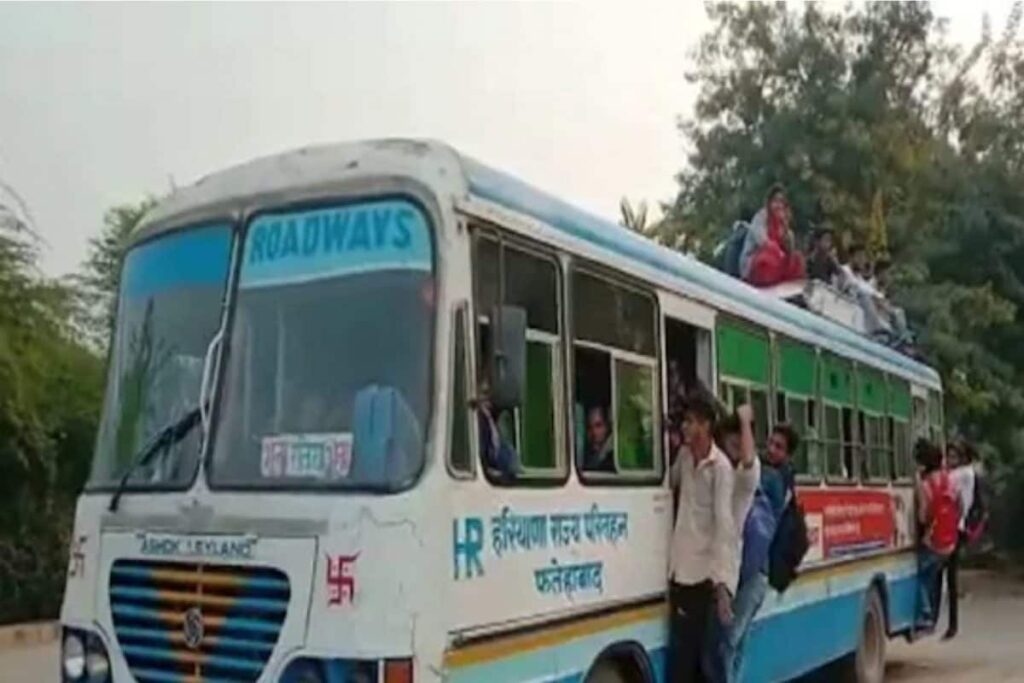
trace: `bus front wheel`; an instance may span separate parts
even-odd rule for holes
[[[592,668],[586,676],[585,683],[641,683],[643,679],[634,667],[617,658],[607,657],[602,657]]]

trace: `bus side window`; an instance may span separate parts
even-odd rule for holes
[[[854,421],[854,409],[845,406],[842,410],[842,431],[843,459],[842,464],[843,472],[842,477],[845,479],[853,479],[857,477],[856,465],[858,460],[856,452],[856,445],[854,439],[855,426]]]
[[[894,462],[894,475],[896,479],[901,480],[909,479],[913,476],[914,470],[910,439],[910,423],[902,419],[890,418],[892,423],[892,438],[891,442]]]
[[[891,456],[889,446],[890,440],[888,436],[889,428],[882,416],[868,413],[862,413],[865,430],[864,436],[861,440],[864,445],[865,469],[865,479],[876,483],[886,481],[891,478]]]
[[[826,474],[830,477],[841,479],[845,477],[843,457],[843,434],[840,407],[830,404],[826,404],[824,410],[824,436],[823,441],[826,459]]]
[[[586,480],[599,481],[617,475],[648,476],[660,474],[661,468],[657,399],[656,314],[653,297],[586,272],[574,271],[572,282],[574,335],[573,339],[575,440],[578,467]]]
[[[491,309],[499,303],[522,307],[527,313],[526,382],[522,405],[512,411],[504,411],[495,419],[501,439],[515,450],[518,459],[516,479],[562,478],[567,470],[560,435],[562,395],[561,350],[558,268],[554,259],[513,243],[500,243],[498,236],[478,229],[475,234],[474,267],[474,288],[478,339],[477,388],[488,384],[480,360],[485,358],[491,336],[488,315]]]
[[[855,460],[860,469],[854,477],[864,481],[870,480],[870,465],[868,423],[868,419],[863,410],[856,410],[857,422],[854,446]]]
[[[929,391],[928,399],[929,431],[930,440],[936,445],[942,447],[944,442],[943,414],[942,397],[938,392],[933,391]]]
[[[913,439],[916,440],[922,438],[929,438],[929,430],[926,401],[923,398],[915,396],[912,401],[912,419]]]

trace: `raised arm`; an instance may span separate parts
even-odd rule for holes
[[[740,440],[741,460],[739,464],[741,467],[750,468],[754,463],[756,459],[756,448],[753,430],[753,425],[754,415],[752,407],[748,404],[743,404],[737,408],[736,412],[740,422]]]

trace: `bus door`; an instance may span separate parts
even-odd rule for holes
[[[662,343],[664,352],[662,397],[664,396],[664,436],[668,463],[673,462],[681,442],[681,413],[683,397],[699,385],[713,392],[715,387],[714,374],[713,333],[715,322],[715,310],[690,299],[661,292],[660,297]]]

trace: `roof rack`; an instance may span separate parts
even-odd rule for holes
[[[801,307],[844,326],[866,337],[872,337],[866,326],[863,311],[857,301],[829,284],[819,280],[797,280],[762,289],[761,291],[771,296]]]

